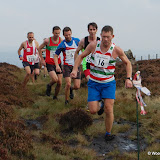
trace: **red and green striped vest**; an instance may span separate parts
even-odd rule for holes
[[[114,49],[115,45],[116,44],[112,43],[110,48],[109,49],[106,53],[102,53],[100,47],[101,41],[98,41],[97,44],[96,49],[94,53],[93,52],[91,56],[90,71],[90,79],[97,82],[102,83],[106,83],[114,80],[115,79],[114,75],[116,60],[112,57],[112,53]]]

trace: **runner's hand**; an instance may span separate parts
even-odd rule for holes
[[[58,65],[56,68],[56,72],[60,72],[61,74],[62,71],[60,67]]]
[[[21,60],[23,60],[23,57],[18,58]]]
[[[133,86],[132,81],[128,79],[126,79],[125,83],[125,87],[128,88],[132,88]]]
[[[70,75],[71,78],[76,78],[77,76],[77,72],[73,70]]]
[[[45,60],[43,59],[41,59],[41,64],[44,66],[46,66]]]

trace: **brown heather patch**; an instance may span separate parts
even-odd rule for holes
[[[58,140],[58,139],[53,137],[49,135],[43,134],[41,134],[41,138],[42,142],[48,142],[52,144],[57,145],[58,144],[59,145],[63,145],[64,144],[62,140]]]
[[[0,102],[5,102],[3,103],[14,105],[18,105],[22,107],[26,107],[29,103],[33,103],[33,101],[30,94],[29,94],[28,90],[21,87],[21,83],[19,82],[18,77],[13,73],[18,72],[16,73],[21,74],[21,70],[17,67],[13,65],[10,65],[6,63],[0,63],[0,97]]]
[[[59,122],[59,124],[63,126],[63,128],[67,127],[65,128],[72,130],[74,129],[79,130],[83,130],[87,128],[88,126],[92,125],[93,121],[91,117],[90,117],[88,113],[80,108],[75,108],[77,109],[73,109],[68,112],[61,115]]]
[[[7,160],[11,159],[7,156],[12,154],[20,158],[17,159],[29,158],[30,159],[34,159],[34,155],[32,155],[32,151],[31,150],[33,149],[31,141],[31,136],[26,132],[26,128],[23,121],[17,120],[17,116],[15,116],[16,114],[14,110],[15,105],[19,107],[26,107],[30,105],[33,101],[30,97],[28,91],[22,88],[17,76],[14,74],[16,73],[20,74],[21,72],[19,68],[13,65],[10,65],[6,63],[0,63],[0,116],[0,160]]]
[[[135,73],[136,73],[137,69],[141,71],[142,82],[142,86],[146,87],[151,91],[151,95],[153,96],[157,96],[160,95],[160,89],[159,91],[160,81],[160,59],[155,59],[157,60],[149,60],[137,61],[133,66],[132,64],[133,70],[133,76],[132,74],[133,78]],[[125,77],[126,79],[126,74],[125,65],[121,62],[117,62],[116,67],[116,71],[115,75],[116,79],[117,87],[124,87]]]
[[[0,141],[3,146],[8,149],[11,153],[21,156],[23,155],[27,155],[28,151],[31,149],[32,149],[30,136],[25,132],[25,126],[22,121],[16,120],[18,121],[12,121],[6,120],[2,122],[1,121],[0,127],[1,125],[0,132]]]
[[[8,150],[7,149],[3,149],[5,148],[1,145],[0,146],[0,160],[11,160],[11,159],[8,154]]]
[[[8,71],[15,72],[20,71],[20,67],[19,69],[17,66],[6,63],[0,63],[0,68],[5,69]]]
[[[13,114],[13,110],[12,106],[8,105],[4,104],[6,103],[0,102],[0,122],[5,121],[3,120],[10,119],[11,120],[12,119],[14,115]]]
[[[58,139],[53,137],[49,135],[43,134],[41,134],[41,139],[43,143],[46,143],[47,142],[51,144],[52,146],[52,150],[55,151],[55,152],[63,155],[67,153],[66,152],[65,153],[63,148],[65,144],[64,143],[62,140],[58,140]]]

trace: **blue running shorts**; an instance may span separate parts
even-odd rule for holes
[[[99,100],[107,98],[108,99],[115,99],[116,83],[116,81],[114,80],[110,82],[104,83],[100,83],[90,80],[89,80],[87,84],[88,86],[88,102],[95,101],[99,101]]]

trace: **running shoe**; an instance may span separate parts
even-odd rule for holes
[[[104,101],[102,99],[100,109],[97,113],[98,115],[102,115],[104,111]]]
[[[48,96],[50,96],[51,92],[51,87],[48,83],[47,85],[46,94]]]
[[[70,87],[70,99],[73,99],[74,97],[73,89]]]
[[[114,139],[115,137],[115,135],[105,135],[105,141],[110,141]]]
[[[34,74],[34,79],[37,80],[37,76],[38,75]]]
[[[65,100],[65,105],[68,105],[69,103],[69,101],[67,100]]]
[[[53,100],[57,100],[59,99],[55,96],[53,96]]]

